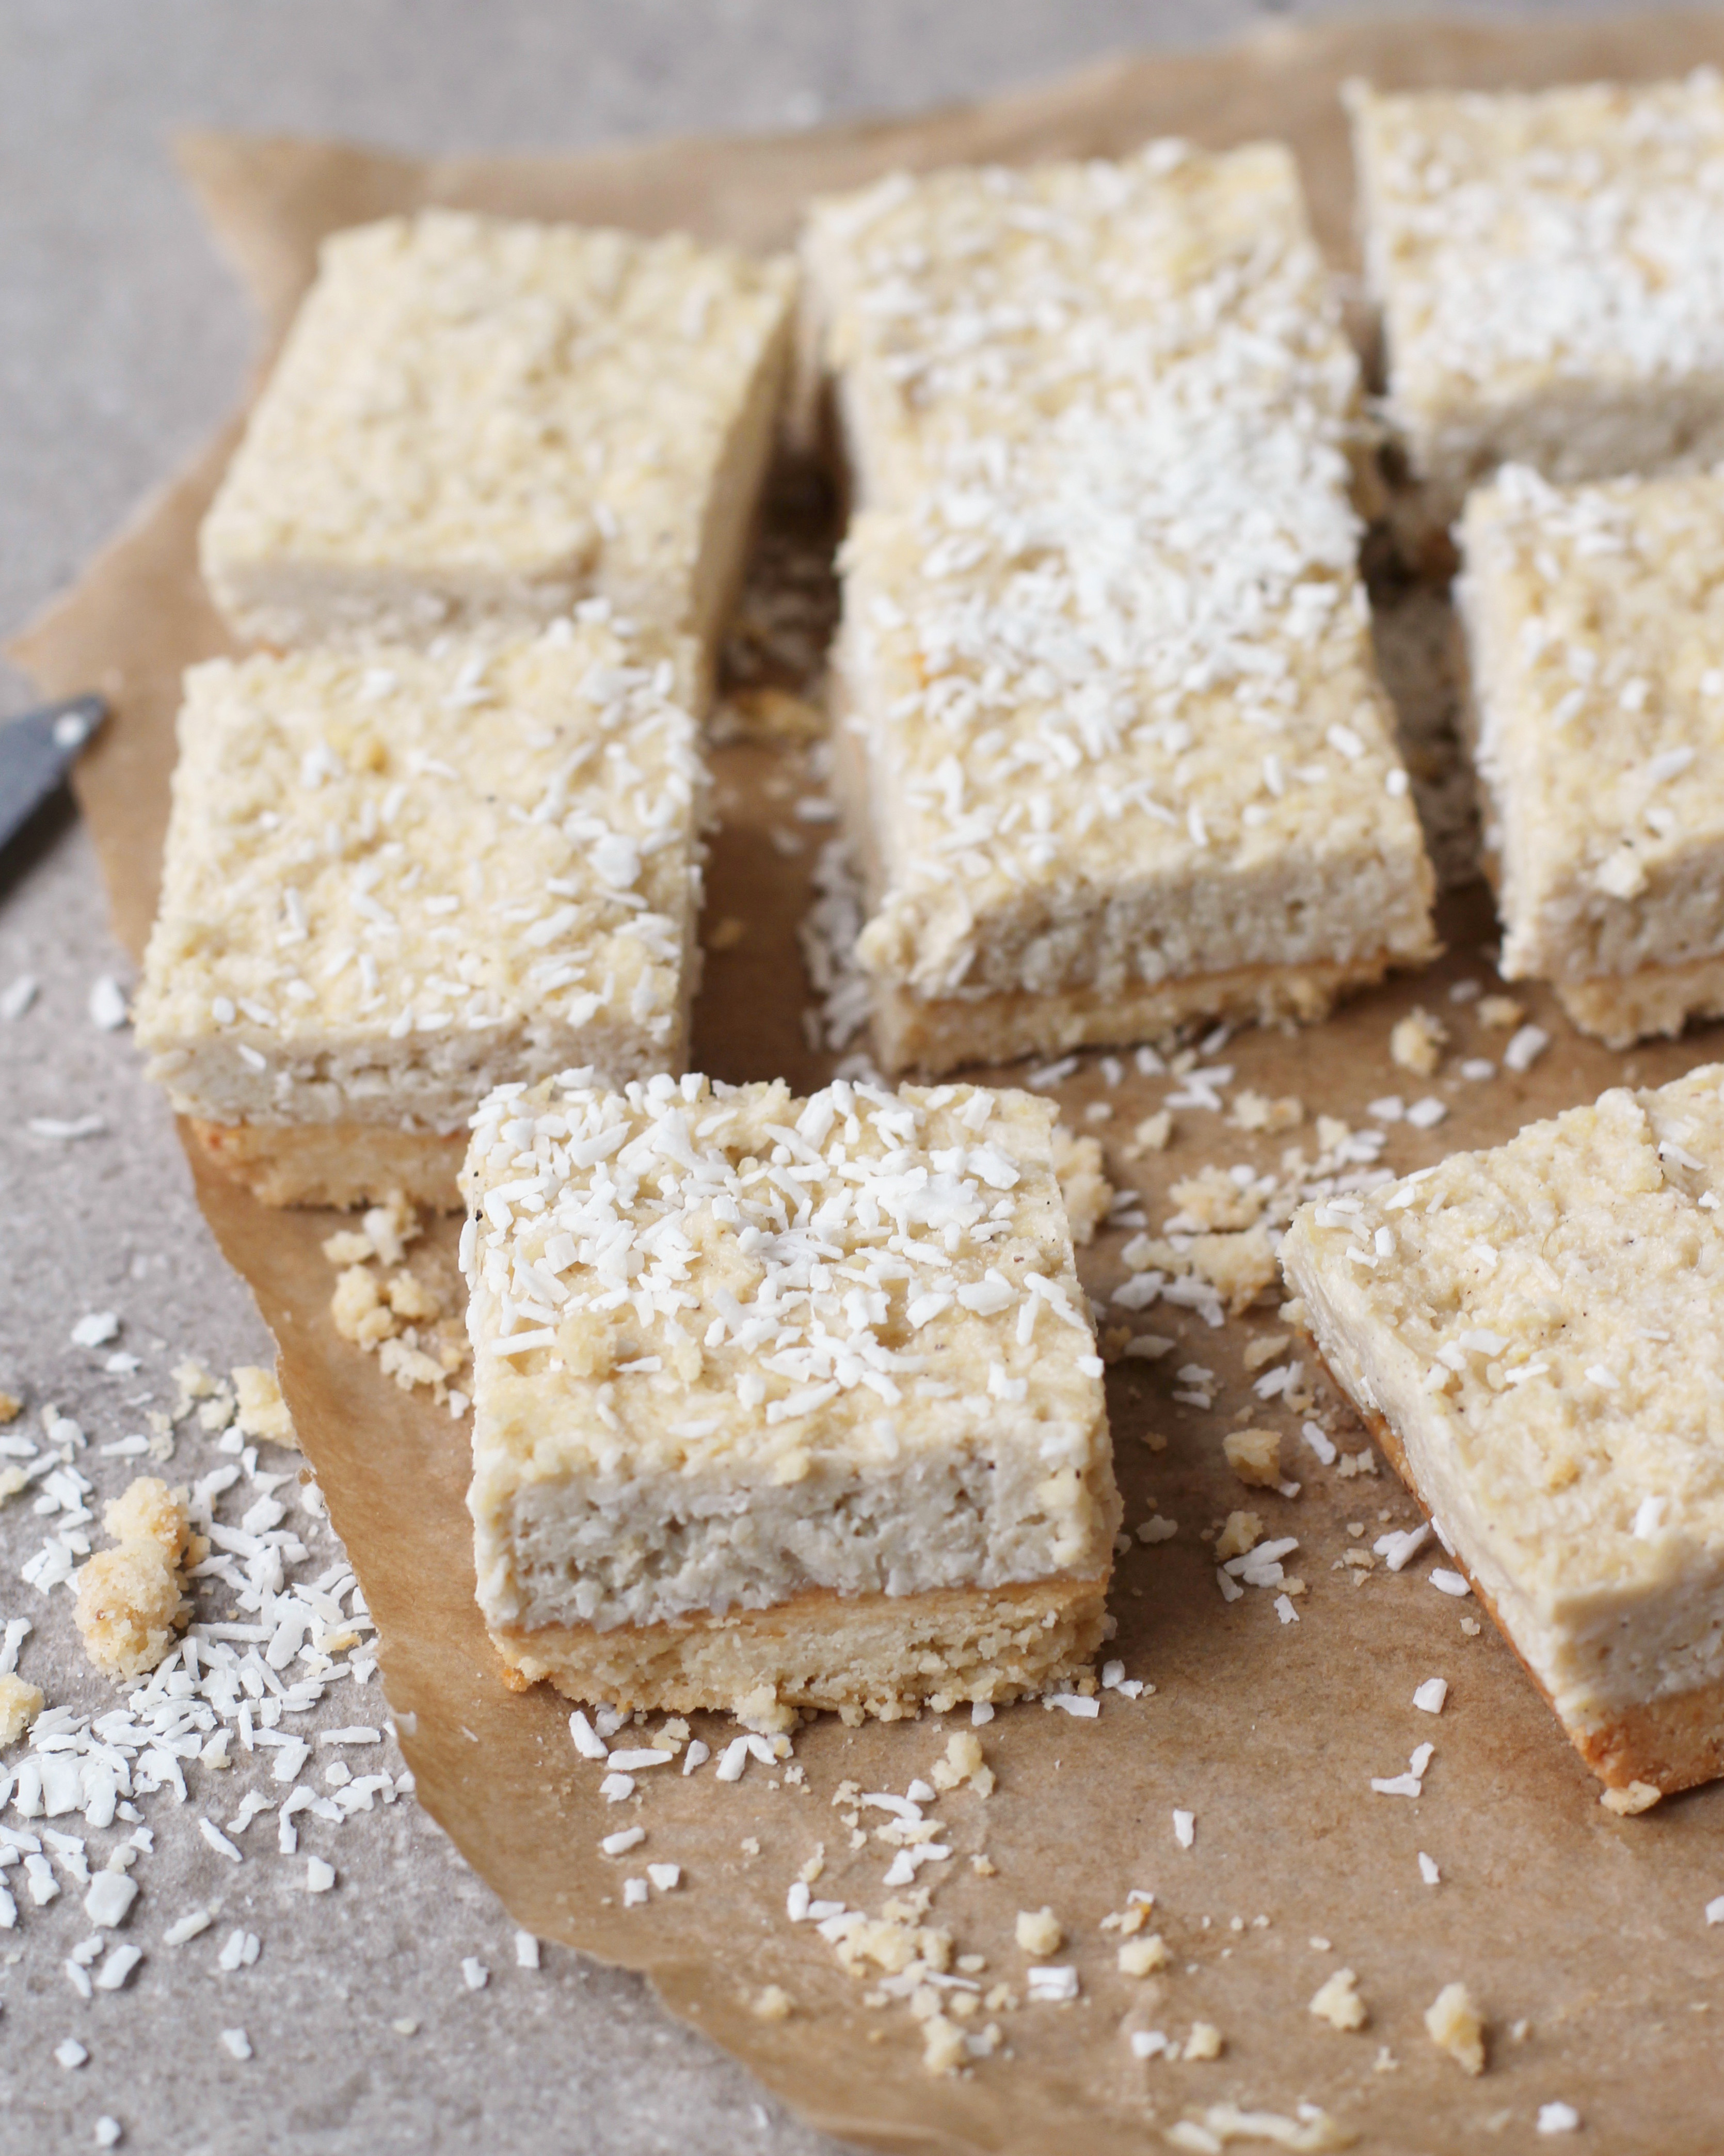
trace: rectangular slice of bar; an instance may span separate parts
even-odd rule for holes
[[[617,1093],[577,1070],[533,1089],[501,1087],[478,1116],[462,1183],[470,1214],[462,1243],[475,1360],[474,1514],[480,1604],[513,1682],[548,1678],[569,1697],[638,1707],[729,1708],[767,1723],[807,1706],[891,1719],[928,1705],[1007,1699],[1077,1676],[1099,1642],[1119,1510],[1095,1347],[1050,1155],[1052,1109],[1037,1097],[953,1086],[899,1094],[840,1081],[804,1101],[780,1083],[739,1087],[662,1075]]]
[[[1556,490],[1526,468],[1512,466],[1470,497],[1460,528],[1465,568],[1456,588],[1470,655],[1470,728],[1490,807],[1486,835],[1505,930],[1500,969],[1508,977],[1550,979],[1574,1023],[1619,1048],[1649,1033],[1676,1034],[1690,1016],[1724,1013],[1724,478],[1675,475]]]
[[[1459,514],[1466,489],[1501,461],[1526,462],[1556,481],[1572,482],[1724,457],[1724,84],[1710,68],[1660,85],[1579,85],[1531,94],[1422,93],[1388,95],[1349,85],[1366,276],[1385,337],[1389,412],[1433,520],[1445,526]]]
[[[1716,1319],[1724,1286],[1724,1066],[1709,1065],[1656,1092],[1615,1089],[1489,1152],[1461,1155],[1365,1196],[1306,1206],[1295,1216],[1280,1255],[1316,1343],[1594,1772],[1612,1788],[1641,1781],[1668,1793],[1724,1773],[1724,1337]]]
[[[681,1065],[695,967],[703,773],[687,700],[695,665],[689,647],[618,631],[602,598],[537,635],[212,661],[187,673],[162,896],[135,1016],[149,1067],[212,1156],[270,1204],[355,1204],[393,1190],[452,1209],[469,1116],[505,1074],[539,1077],[577,1061],[598,1063],[618,1080]]]
[[[323,244],[319,271],[203,528],[201,560],[210,589],[236,634],[285,646],[362,633],[414,641],[445,626],[546,621],[585,595],[604,594],[654,627],[711,644],[736,588],[788,366],[793,266],[690,241],[430,210],[337,234]]]
[[[1212,158],[1162,143],[1127,163],[947,173],[885,185],[820,213],[810,242],[865,508],[844,545],[844,615],[835,663],[845,819],[865,867],[871,916],[857,949],[873,988],[876,1050],[888,1067],[929,1070],[1157,1035],[1194,1018],[1323,1015],[1338,992],[1431,956],[1431,875],[1373,657],[1350,491],[1359,386],[1285,151],[1262,147]]]

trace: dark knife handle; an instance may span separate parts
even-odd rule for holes
[[[3,850],[62,784],[74,758],[102,724],[107,710],[100,697],[89,695],[66,700],[28,713],[0,726],[0,851]]]

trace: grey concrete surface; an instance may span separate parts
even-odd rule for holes
[[[772,127],[991,90],[1127,46],[1201,43],[1247,26],[1260,11],[1239,0],[0,0],[0,633],[18,626],[144,493],[190,451],[239,388],[249,325],[172,173],[167,136],[188,124],[345,134],[418,149],[578,146],[655,130]],[[89,1928],[74,1891],[36,1908],[10,1868],[20,1921],[0,1936],[0,2152],[16,2156],[98,2146],[97,2120],[118,2121],[124,2148],[193,2155],[367,2156],[369,2151],[769,2151],[802,2156],[833,2146],[796,2124],[733,2064],[664,2018],[640,1984],[549,1948],[536,1974],[516,1969],[509,1920],[408,1798],[305,1838],[339,1867],[337,1891],[307,1898],[296,1867],[225,1863],[170,1796],[146,1809],[157,1840],[127,1932],[146,1957],[122,1989],[83,2001],[63,1964]],[[126,970],[108,935],[88,838],[61,814],[0,885],[0,990],[26,972],[42,983],[30,1010],[0,1024],[0,1384],[27,1396],[31,1428],[52,1401],[90,1435],[79,1466],[110,1496],[133,1470],[100,1450],[171,1397],[170,1368],[188,1351],[220,1368],[267,1354],[261,1324],[201,1224],[164,1111],[141,1080],[127,1034],[100,1031],[86,1013],[91,982]],[[31,1620],[20,1668],[55,1703],[98,1713],[114,1704],[78,1653],[65,1590],[42,1596],[18,1576],[44,1532],[25,1496],[0,1512],[0,1617]],[[80,1313],[112,1308],[141,1368],[119,1378],[69,1337]],[[31,1116],[101,1116],[105,1132],[73,1143],[32,1135]],[[377,1684],[320,1708],[323,1722],[384,1716]],[[223,1974],[218,1948],[236,1926],[260,1937],[255,1964]],[[174,1917],[203,1904],[218,1922],[184,1948],[162,1943]],[[181,1436],[173,1472],[195,1476],[219,1457],[193,1430]],[[68,2036],[86,2047],[88,2063],[63,2067],[52,2055]],[[236,2061],[218,2038],[244,2026],[254,2056]],[[0,674],[1,711],[23,696],[23,683]],[[464,1956],[490,1969],[484,1989],[468,1989]]]

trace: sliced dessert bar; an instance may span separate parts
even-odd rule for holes
[[[237,634],[282,646],[362,633],[409,639],[475,621],[541,622],[598,593],[662,631],[689,634],[710,647],[739,578],[750,522],[771,446],[788,356],[793,266],[692,242],[433,210],[336,234],[203,529],[202,562],[211,592]]]
[[[1281,1259],[1316,1345],[1594,1772],[1609,1785],[1677,1789],[1724,1773],[1724,1338],[1716,1317],[1724,1290],[1724,1066],[1711,1065],[1656,1092],[1614,1090],[1489,1152],[1460,1155],[1369,1194],[1304,1207],[1285,1238]]]
[[[1155,1035],[1192,1018],[1323,1015],[1338,992],[1431,956],[1431,876],[1372,651],[1350,488],[1359,387],[1286,153],[1270,147],[1211,158],[1163,143],[1127,163],[947,173],[885,185],[819,213],[809,247],[865,503],[846,542],[844,612],[835,665],[845,818],[865,869],[871,915],[857,950],[873,989],[877,1051],[889,1067],[931,1070]]]
[[[1557,481],[1571,482],[1724,456],[1724,82],[1710,69],[1680,81],[1637,85],[1582,85],[1535,93],[1379,95],[1357,85],[1349,90],[1367,287],[1382,316],[1390,413],[1434,520],[1451,522],[1469,486],[1501,461],[1523,461]]]
[[[1470,497],[1460,529],[1465,567],[1458,588],[1470,657],[1470,726],[1489,804],[1486,835],[1505,929],[1501,968],[1506,977],[1550,979],[1574,1023],[1619,1048],[1644,1034],[1677,1032],[1689,1016],[1724,1014],[1724,478],[1679,475],[1556,490],[1525,468],[1511,467]]]
[[[580,1060],[623,1078],[681,1065],[695,960],[702,780],[695,723],[685,708],[694,662],[688,649],[619,634],[598,599],[536,636],[211,661],[187,673],[160,906],[136,1013],[150,1069],[211,1155],[271,1204],[357,1204],[394,1190],[453,1209],[468,1121],[505,1075],[544,1075]]]
[[[899,1093],[839,1081],[804,1101],[780,1083],[738,1087],[661,1075],[617,1092],[577,1070],[534,1088],[502,1086],[478,1116],[463,1182],[469,1216],[462,1242],[475,1358],[474,1513],[480,1604],[513,1682],[547,1678],[572,1697],[636,1707],[729,1708],[769,1722],[808,1707],[886,1717],[1029,1692],[1076,1675],[1099,1642],[1119,1511],[1096,1350],[1050,1154],[1053,1110],[1034,1096],[957,1086]]]

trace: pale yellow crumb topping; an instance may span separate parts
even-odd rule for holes
[[[1466,566],[1459,591],[1470,640],[1477,760],[1490,800],[1487,838],[1499,863],[1504,973],[1567,982],[1696,961],[1724,951],[1724,475],[1681,475],[1555,489],[1520,467],[1470,496],[1460,531]]]
[[[685,629],[708,505],[734,426],[786,324],[793,281],[791,266],[670,234],[656,238],[434,209],[338,233],[322,244],[318,273],[203,531],[205,572],[218,587],[236,571],[272,565],[573,580],[572,591],[662,588],[680,599],[659,625]]]
[[[1438,483],[1445,512],[1456,511],[1468,476],[1506,455],[1532,450],[1552,477],[1579,479],[1665,463],[1710,435],[1716,454],[1724,393],[1724,86],[1709,68],[1675,82],[1572,85],[1537,92],[1383,94],[1349,86],[1367,283],[1383,316],[1392,414],[1408,440],[1416,471]]]

